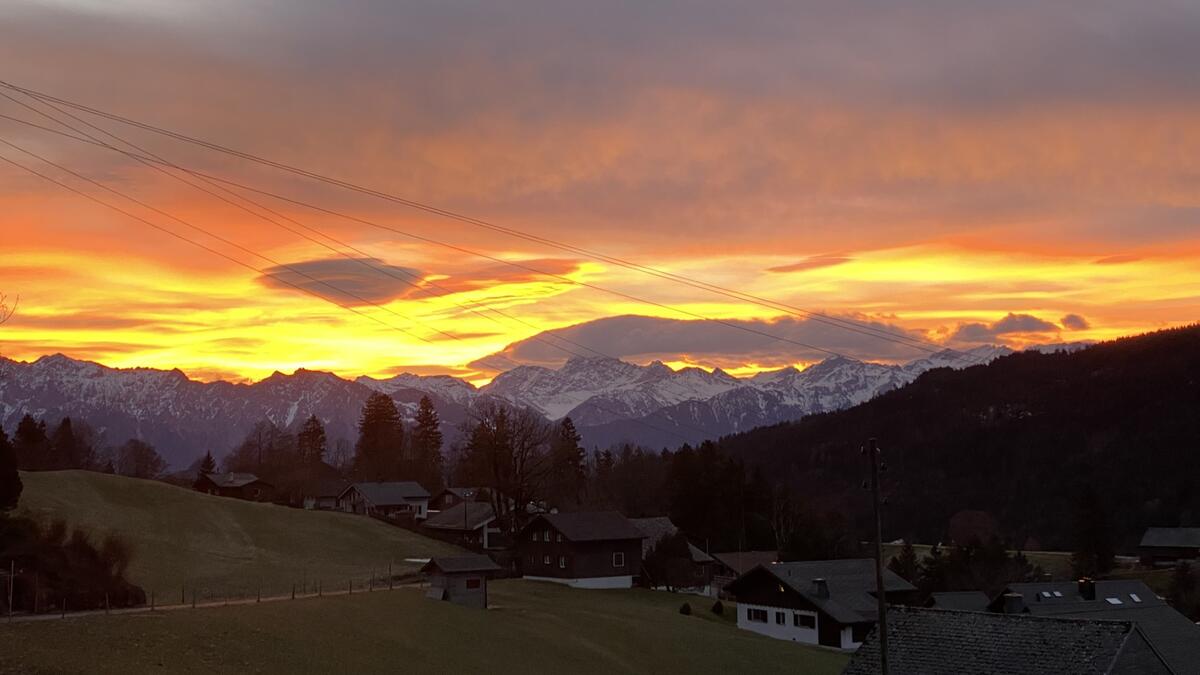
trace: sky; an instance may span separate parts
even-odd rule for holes
[[[602,355],[745,372],[816,362],[832,353],[889,362],[919,358],[930,349],[1100,340],[1193,322],[1200,316],[1200,15],[1195,2],[653,2],[446,2],[265,0],[194,3],[141,0],[11,0],[0,7],[0,80],[562,244],[549,245],[285,173],[77,111],[79,117],[170,162],[297,201],[246,193],[260,205],[223,202],[130,157],[0,118],[0,154],[128,212],[120,214],[3,161],[0,167],[0,290],[18,310],[0,329],[0,355],[25,361],[57,352],[118,367],[178,368],[199,379],[253,380],[302,367],[352,375],[449,373],[482,382],[514,363],[555,364],[572,355]],[[27,106],[0,97],[0,113],[65,130],[40,112],[94,134],[101,133],[15,91],[0,89]],[[614,261],[625,261],[771,300],[767,307],[653,276]],[[21,150],[35,153],[101,185],[42,163]],[[909,346],[877,335],[904,335]]]

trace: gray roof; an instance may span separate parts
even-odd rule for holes
[[[475,554],[450,557],[434,557],[422,567],[422,572],[428,573],[435,571],[447,573],[495,572],[502,570],[488,555]]]
[[[615,511],[598,511],[590,512],[552,513],[540,514],[525,527],[526,531],[541,522],[547,523],[568,540],[574,542],[614,540],[644,539],[643,533],[621,514]]]
[[[355,489],[361,494],[373,505],[377,507],[399,505],[430,498],[429,492],[417,483],[412,481],[396,481],[394,482],[365,482],[352,484],[343,491],[343,495],[351,489]]]
[[[1088,600],[1081,594],[1079,582],[1035,582],[1010,584],[1005,593],[1022,594],[1026,610],[1030,613],[1041,615],[1059,614],[1064,612],[1092,608],[1122,608],[1166,604],[1143,581],[1132,580],[1098,580],[1093,582],[1095,591],[1094,600]]]
[[[462,502],[454,506],[432,515],[424,522],[424,527],[439,529],[463,531],[471,531],[479,528],[495,518],[494,510],[491,504],[486,502]]]
[[[876,587],[875,576],[875,563],[873,559],[844,559],[840,560],[779,563],[757,567],[726,586],[725,590],[737,596],[739,587],[755,584],[754,577],[758,574],[770,574],[822,611],[844,625],[875,621],[878,604],[873,593]],[[883,575],[885,593],[915,591],[915,587],[885,567]],[[828,596],[816,595],[812,584],[815,579],[824,579],[828,590]]]
[[[968,673],[1027,675],[1081,675],[1099,673],[1117,673],[1145,675],[1170,675],[1171,671],[1153,649],[1148,648],[1140,632],[1131,622],[1080,620],[990,613],[892,607],[888,610],[889,670],[894,675],[957,675]],[[877,625],[853,656],[842,675],[873,675],[880,671]]]
[[[642,543],[642,558],[646,557],[652,547],[665,537],[673,536],[680,530],[667,516],[634,518],[628,520],[646,536]],[[701,564],[713,562],[713,558],[689,542],[688,547],[692,562]]]
[[[481,489],[476,487],[447,487],[442,491],[450,493],[461,499],[474,499]]]
[[[1122,608],[1116,607],[1097,607],[1067,611],[1054,616],[1085,619],[1133,621],[1150,644],[1177,673],[1195,672],[1200,666],[1200,627],[1165,603]]]
[[[257,482],[263,482],[255,475],[251,473],[210,473],[204,475],[215,484],[220,487],[232,488],[241,487]]]
[[[1200,548],[1200,528],[1148,528],[1142,539],[1140,546],[1145,547],[1188,548]]]
[[[983,591],[964,591],[962,592],[938,592],[932,593],[928,606],[941,609],[968,611],[987,611],[990,600]]]
[[[738,552],[715,553],[711,555],[717,562],[734,571],[736,575],[741,575],[761,565],[770,565],[775,563],[780,559],[777,551],[741,551]]]

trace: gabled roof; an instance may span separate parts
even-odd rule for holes
[[[741,551],[739,552],[713,553],[712,557],[722,565],[734,571],[736,575],[741,575],[761,565],[770,565],[779,561],[778,551]]]
[[[474,487],[446,487],[442,491],[438,496],[445,493],[449,493],[463,500],[473,500],[479,493],[482,488]]]
[[[1123,608],[1109,606],[1070,610],[1053,616],[1068,618],[1133,621],[1150,644],[1176,673],[1194,672],[1200,665],[1200,627],[1165,603]]]
[[[1099,673],[1137,673],[1141,675],[1170,675],[1171,670],[1153,650],[1146,647],[1145,639],[1131,622],[1049,618],[1019,615],[894,607],[888,610],[889,670],[894,675],[959,675],[965,673],[1002,673],[1014,675],[1081,675]],[[880,671],[877,625],[853,656],[842,675],[873,675]]]
[[[251,473],[208,473],[210,474],[201,474],[219,487],[230,488],[242,487],[259,481],[265,485],[269,485]]]
[[[489,502],[463,502],[432,515],[422,525],[429,528],[462,531],[472,531],[495,519],[494,509]]]
[[[737,596],[740,590],[762,582],[757,578],[763,574],[769,575],[842,624],[864,623],[876,620],[877,601],[873,593],[876,589],[874,559],[845,559],[840,560],[779,563],[757,567],[725,586],[725,590]],[[915,587],[888,569],[883,569],[884,593],[916,591]],[[824,579],[828,595],[818,595],[813,582],[817,579]]]
[[[961,592],[932,592],[928,606],[933,608],[966,611],[987,611],[990,601],[987,595],[981,591],[965,591]]]
[[[1141,580],[1097,580],[1092,582],[1094,589],[1094,600],[1087,600],[1082,594],[1079,582],[1034,582],[1010,584],[1005,590],[1006,594],[1013,593],[1023,595],[1025,609],[1030,613],[1041,615],[1058,614],[1062,612],[1092,608],[1130,608],[1142,606],[1166,604]],[[1001,599],[996,598],[993,608],[998,610]]]
[[[436,557],[432,559],[422,567],[421,572],[428,573],[438,571],[445,573],[499,572],[502,568],[486,555],[476,554],[450,557]]]
[[[644,539],[643,533],[618,511],[596,511],[590,512],[554,513],[538,514],[522,531],[526,531],[544,521],[571,542]]]
[[[1140,546],[1145,547],[1188,548],[1200,548],[1200,528],[1148,528],[1141,541]]]
[[[343,491],[340,497],[350,490],[355,489],[373,505],[378,507],[385,506],[401,505],[414,500],[428,499],[430,495],[428,491],[417,483],[412,481],[396,481],[394,482],[365,482],[352,484]]]
[[[628,520],[646,536],[642,543],[642,557],[645,558],[651,549],[664,537],[674,536],[680,529],[666,516],[634,518]],[[688,547],[692,562],[701,564],[713,562],[713,558],[689,542]]]

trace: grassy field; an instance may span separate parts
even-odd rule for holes
[[[1043,570],[1057,580],[1073,578],[1071,574],[1070,562],[1071,554],[1067,552],[1041,551],[1024,552],[1025,557],[1034,565],[1040,566]],[[885,544],[883,548],[884,560],[887,561],[899,553],[902,547],[895,544]],[[913,548],[919,560],[926,557],[932,545],[914,544]],[[949,552],[949,547],[943,547],[943,556]]]
[[[682,617],[677,609],[688,596],[649,591],[585,591],[544,583],[510,580],[491,583],[491,610],[472,610],[426,599],[419,588],[234,607],[160,612],[153,615],[103,616],[0,626],[0,672],[39,673],[213,672],[496,673],[790,673],[794,675],[840,673],[848,658],[840,653],[773,640],[738,630],[730,621],[711,614],[705,599],[691,598],[695,615]]]
[[[261,583],[264,595],[289,593],[292,584],[322,582],[326,588],[345,588],[348,579],[366,583],[373,572],[385,574],[391,562],[396,572],[416,569],[404,559],[451,553],[459,549],[368,518],[341,513],[307,511],[211,496],[157,482],[79,471],[22,473],[25,488],[19,507],[24,514],[40,518],[64,518],[71,526],[80,526],[97,535],[112,531],[121,534],[135,547],[130,579],[156,595],[161,603],[179,601],[182,587],[197,589],[201,598],[241,593],[253,596]]]

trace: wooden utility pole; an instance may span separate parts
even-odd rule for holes
[[[879,476],[881,470],[877,442],[876,438],[869,438],[867,452],[870,468],[870,487],[872,495],[875,534],[874,549],[878,620],[878,638],[879,642],[881,675],[889,675],[888,659],[888,635],[886,617],[887,606],[883,576],[883,568],[880,481]]]

